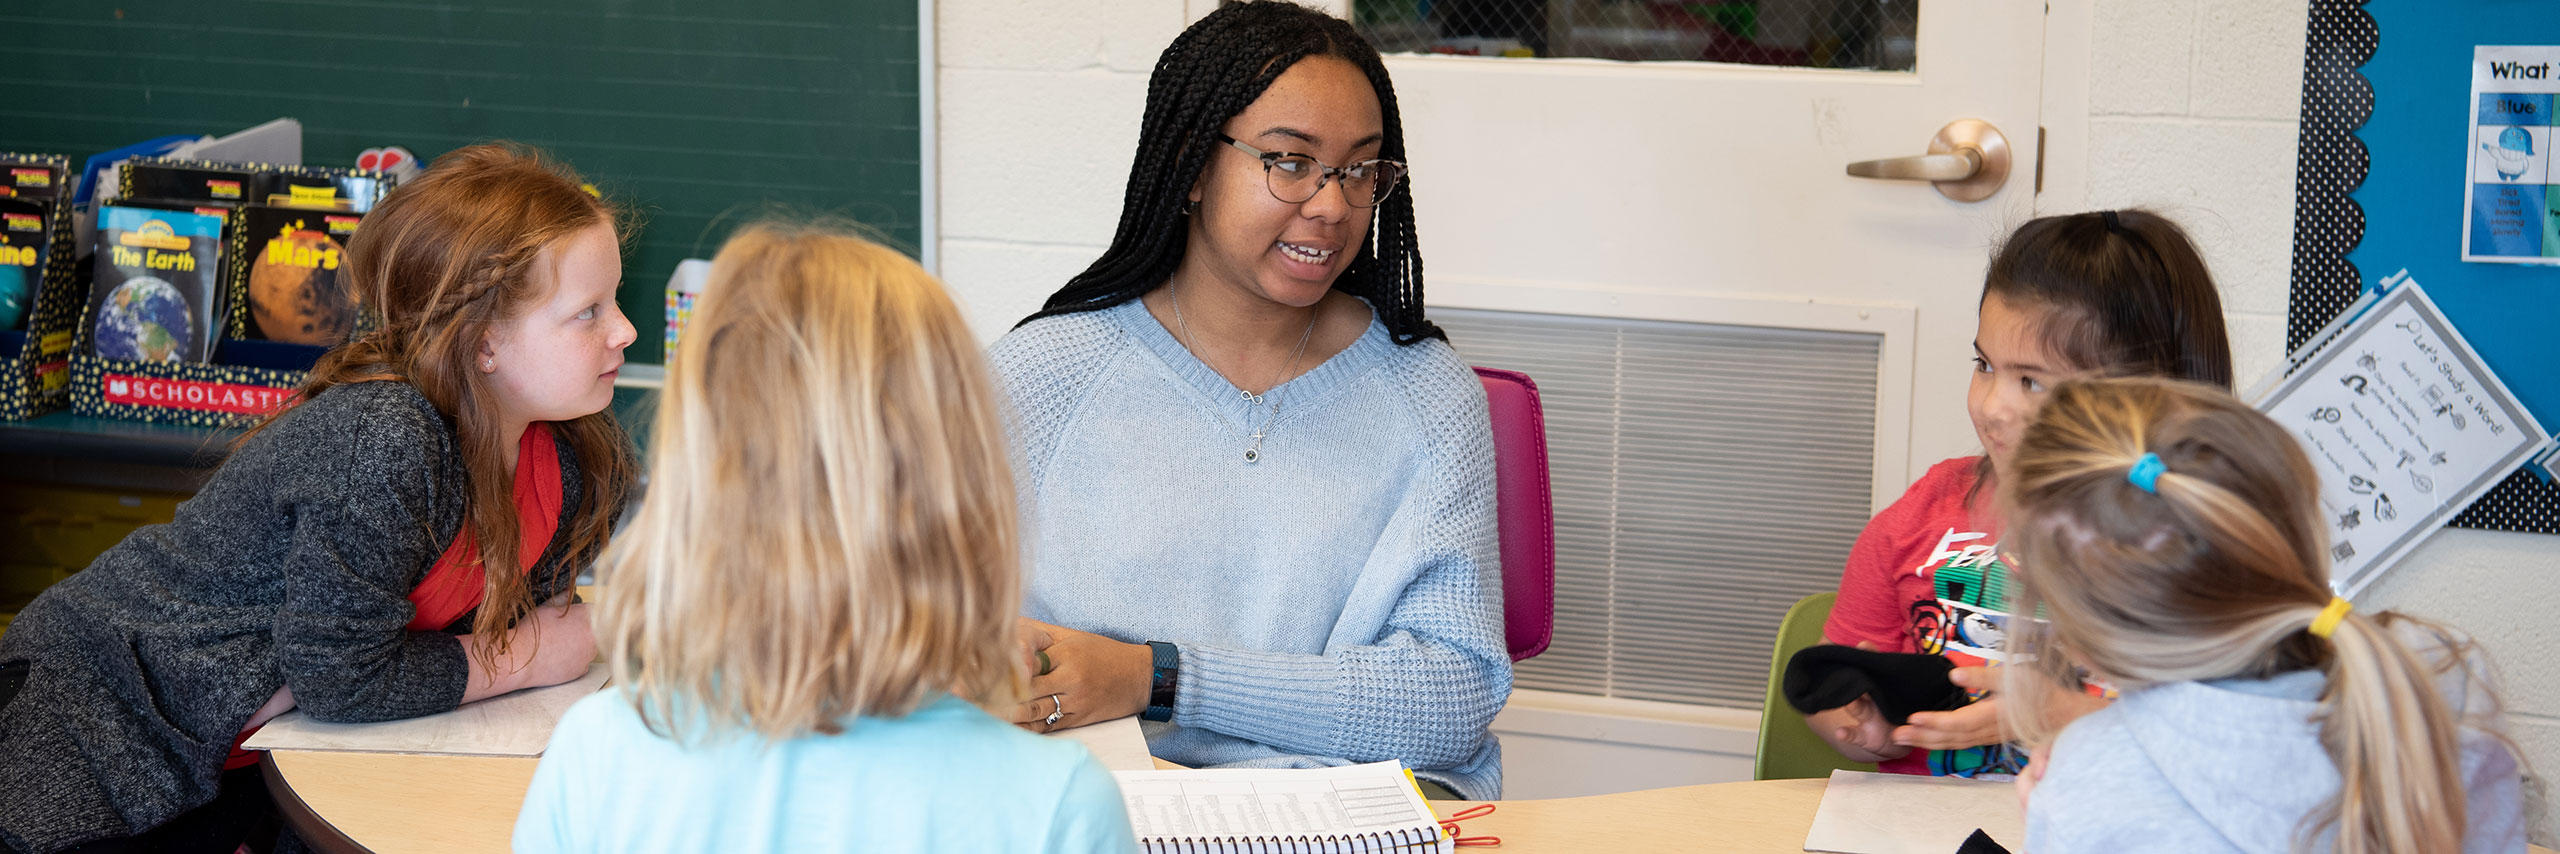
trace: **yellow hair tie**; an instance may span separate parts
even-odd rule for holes
[[[2310,625],[2308,630],[2311,634],[2324,639],[2329,638],[2342,620],[2353,607],[2352,603],[2341,597],[2334,597]]]

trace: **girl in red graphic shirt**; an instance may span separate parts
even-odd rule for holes
[[[2173,221],[2141,210],[2126,210],[2044,217],[2028,222],[2003,243],[1991,261],[1981,301],[1967,408],[1984,454],[1939,462],[1864,528],[1849,557],[1825,631],[1829,642],[1888,652],[1940,654],[1954,661],[1956,683],[1979,695],[1997,682],[1986,667],[2000,660],[2008,571],[1998,551],[1999,531],[1989,505],[2010,451],[2052,384],[2068,377],[2096,374],[2164,376],[2232,386],[2232,370],[2221,304],[2207,267],[2186,234]],[[2015,774],[2026,758],[2006,745],[1995,696],[1952,711],[1915,713],[1897,727],[1867,698],[1806,716],[1809,727],[1846,757],[1900,773],[1967,776]],[[2092,697],[2043,704],[2055,717],[2072,718],[2104,702]]]

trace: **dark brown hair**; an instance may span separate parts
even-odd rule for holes
[[[2078,370],[2106,375],[2170,377],[2232,388],[2234,378],[2222,304],[2207,266],[2186,233],[2173,221],[2148,211],[2132,209],[2042,217],[2024,224],[1998,247],[1986,276],[1984,298],[1996,295],[2012,306],[2044,314],[2041,333],[2048,347]]]
[[[304,401],[340,384],[381,381],[405,382],[415,388],[454,425],[468,486],[465,522],[477,543],[486,591],[470,630],[488,640],[477,648],[492,657],[507,651],[507,629],[534,607],[524,569],[540,555],[518,555],[522,526],[515,510],[505,453],[520,437],[499,435],[498,402],[483,373],[473,369],[480,345],[493,329],[547,296],[533,274],[543,250],[602,222],[623,233],[620,210],[585,190],[578,175],[533,149],[508,142],[464,147],[436,159],[420,177],[395,191],[368,215],[347,249],[347,277],[357,302],[373,321],[374,329],[325,353],[291,400]],[[556,437],[576,455],[583,489],[574,521],[563,531],[568,547],[555,572],[569,573],[601,551],[634,469],[626,435],[608,410],[553,425]]]

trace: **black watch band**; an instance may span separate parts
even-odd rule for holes
[[[1170,721],[1174,713],[1179,680],[1179,650],[1173,643],[1159,641],[1146,641],[1152,655],[1152,672],[1149,704],[1141,715],[1143,721]]]

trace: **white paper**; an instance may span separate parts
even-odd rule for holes
[[[207,138],[180,146],[165,156],[175,159],[193,159],[223,162],[298,165],[302,162],[303,126],[294,118],[278,118],[219,138]]]
[[[2403,281],[2257,404],[2259,409],[2295,435],[2320,476],[2320,499],[2331,545],[2331,584],[2343,595],[2353,596],[2478,497],[2539,452],[2547,434],[2450,325],[2413,279]]]
[[[1053,732],[1048,737],[1072,740],[1083,744],[1108,771],[1150,771],[1156,768],[1137,716],[1131,716]]]
[[[1400,829],[1426,839],[1442,839],[1435,817],[1408,778],[1400,762],[1388,761],[1358,765],[1310,769],[1221,769],[1114,772],[1139,840],[1223,839],[1295,836],[1393,834]]]
[[[2472,64],[2466,156],[2463,261],[2560,265],[2560,208],[2560,160],[2550,149],[2560,138],[2553,116],[2560,97],[2560,46],[2475,46]]]
[[[271,720],[243,745],[248,749],[539,757],[569,706],[602,688],[610,671],[599,662],[581,679],[560,685],[524,690],[468,704],[448,712],[405,720],[349,724],[319,722],[296,710]]]
[[[2014,783],[1940,777],[1834,770],[1803,847],[1805,851],[1852,854],[1951,854],[1978,828],[2008,850],[2023,851],[2024,821]]]

